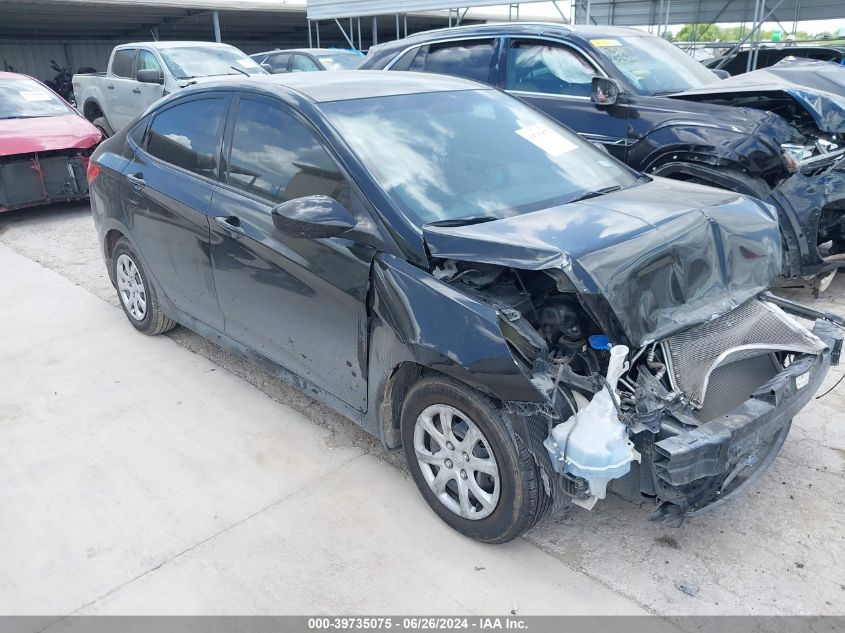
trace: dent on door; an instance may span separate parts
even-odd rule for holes
[[[273,224],[270,205],[222,188],[214,194],[210,216],[237,219],[239,232],[212,220],[212,260],[219,304],[225,317],[225,334],[266,358],[282,366],[361,411],[366,410],[367,333],[366,303],[374,248],[340,237],[321,239],[293,239],[280,234]]]

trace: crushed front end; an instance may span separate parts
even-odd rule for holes
[[[831,364],[838,364],[844,331],[820,314],[814,323],[800,321],[761,295],[714,319],[636,348],[612,343],[590,317],[575,294],[550,292],[536,305],[527,297],[540,298],[540,279],[524,271],[487,272],[499,280],[482,288],[488,299],[500,303],[500,327],[516,359],[547,399],[541,403],[505,403],[514,432],[524,440],[534,455],[557,510],[574,504],[591,509],[609,490],[636,503],[653,500],[657,505],[653,518],[673,524],[740,494],[765,471],[781,448],[793,418],[817,392]],[[621,349],[625,354],[621,372],[612,370],[612,356]]]
[[[0,212],[55,202],[80,200],[88,197],[88,187],[86,173],[91,150],[68,149],[6,156],[0,156]]]
[[[503,402],[512,430],[532,451],[556,510],[575,504],[589,509],[609,491],[635,501],[654,500],[656,518],[673,524],[737,495],[765,471],[783,444],[792,420],[817,391],[831,364],[839,362],[843,337],[842,320],[772,297],[766,290],[780,273],[781,250],[777,223],[769,207],[733,194],[663,180],[626,192],[626,211],[650,219],[646,226],[609,219],[621,205],[621,195],[473,226],[428,229],[425,240],[438,260],[434,276],[497,309],[499,328],[515,362],[543,397],[531,402]],[[684,202],[666,202],[665,189],[684,187]],[[594,232],[588,220],[593,214],[606,220],[602,231]]]

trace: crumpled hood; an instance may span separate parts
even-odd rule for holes
[[[75,148],[80,149],[90,148],[101,140],[101,134],[98,129],[82,117],[76,114],[37,117],[18,119],[0,119],[0,156],[6,156]]]
[[[695,89],[672,95],[673,98],[690,98],[698,100],[714,97],[733,98],[763,94],[775,96],[778,92],[788,95],[807,110],[820,130],[831,133],[845,133],[845,67],[831,62],[808,60],[784,60],[774,66],[738,75]]]
[[[781,242],[776,214],[762,203],[738,194],[687,183],[656,178],[652,182],[600,197],[486,223],[458,227],[424,226],[424,238],[433,257],[499,265],[528,270],[562,270],[578,289],[586,306],[602,324],[602,306],[607,306],[633,345],[640,346],[721,315],[767,289],[780,273]]]

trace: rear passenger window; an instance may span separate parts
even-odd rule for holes
[[[144,135],[146,131],[149,120],[149,116],[138,122],[127,135],[137,146],[142,146]]]
[[[115,51],[112,66],[112,73],[116,76],[126,78],[131,78],[132,74],[136,49],[123,49]]]
[[[350,186],[315,134],[285,109],[265,101],[241,99],[238,109],[233,133],[227,183],[250,194],[278,203],[310,195],[323,195],[333,198],[348,208],[350,203]]]
[[[458,76],[478,81],[484,83],[489,83],[490,72],[493,59],[494,40],[477,40],[430,45],[425,60],[425,72]]]
[[[217,173],[220,131],[225,114],[225,99],[221,97],[201,99],[182,103],[157,114],[149,128],[146,152],[168,163],[208,178],[216,178]]]

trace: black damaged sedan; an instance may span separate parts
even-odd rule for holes
[[[639,175],[528,106],[496,90],[457,78],[409,73],[355,72],[282,76],[204,84],[164,99],[98,148],[89,168],[93,214],[108,271],[130,323],[144,334],[159,334],[181,324],[246,357],[357,422],[391,449],[404,449],[415,483],[433,510],[454,529],[483,542],[506,542],[530,528],[545,512],[575,505],[590,508],[610,490],[631,500],[653,499],[654,518],[674,523],[737,495],[765,470],[780,449],[794,416],[815,392],[841,349],[842,331],[819,315],[776,300],[765,292],[780,271],[781,241],[772,208],[736,193]],[[801,312],[801,322],[783,310]]]

